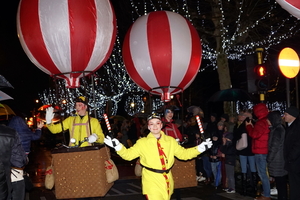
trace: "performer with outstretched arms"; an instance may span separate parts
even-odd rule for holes
[[[192,159],[212,146],[212,142],[208,139],[197,146],[187,149],[178,144],[178,142],[172,137],[167,135],[161,130],[163,125],[160,116],[154,113],[148,117],[148,128],[150,132],[147,137],[140,138],[133,146],[127,149],[117,139],[113,139],[108,136],[103,141],[109,146],[115,149],[118,154],[125,160],[132,160],[139,157],[141,165],[143,166],[142,173],[142,185],[143,193],[148,200],[170,200],[174,187],[174,183],[171,169],[174,163],[175,155],[178,159],[185,160]],[[112,143],[115,142],[115,145]]]

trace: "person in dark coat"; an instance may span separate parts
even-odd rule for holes
[[[8,196],[8,188],[6,176],[5,169],[5,167],[2,161],[0,161],[0,200],[6,200]]]
[[[287,108],[284,114],[284,118],[285,122],[287,122],[286,134],[284,146],[285,169],[286,170],[288,171],[289,182],[290,188],[290,192],[289,199],[292,200],[299,200],[300,198],[300,194],[299,190],[300,186],[300,131],[300,126],[299,111],[296,107],[292,106],[288,108]]]
[[[16,130],[20,138],[22,146],[28,156],[29,152],[30,154],[31,142],[32,141],[40,139],[42,131],[41,130],[41,129],[44,125],[45,124],[41,121],[39,121],[37,125],[37,129],[33,132],[32,129],[31,131],[23,118],[19,116],[15,116],[11,118],[8,124],[8,126]]]
[[[216,132],[218,131],[217,122],[218,124],[217,119],[217,114],[215,113],[211,113],[210,116],[210,120],[207,124],[205,131],[206,132],[208,133],[211,138],[215,133]]]
[[[11,169],[12,168],[21,168],[25,166],[27,157],[26,156],[24,149],[23,149],[18,135],[16,131],[13,129],[3,124],[0,124],[0,161],[2,164],[1,170],[0,172],[1,176],[0,185],[0,195],[1,193],[0,199],[7,200],[11,200],[11,199],[15,200],[20,200],[25,198],[25,187],[24,190],[24,194],[16,194],[16,196],[12,196]],[[4,176],[5,173],[5,178]]]
[[[273,111],[268,114],[268,121],[270,125],[270,133],[268,145],[268,152],[267,161],[268,165],[269,175],[275,178],[276,187],[278,191],[278,200],[287,200],[287,172],[284,168],[285,163],[284,158],[283,152],[285,136],[285,129],[282,124],[282,120],[281,115],[279,111]]]
[[[233,143],[233,133],[229,132],[228,131],[228,124],[224,124],[224,132],[225,132],[222,139],[223,143],[221,147],[220,146],[220,150],[225,156],[225,165],[226,175],[228,182],[228,188],[224,190],[228,193],[235,193],[235,180],[234,171],[236,159],[236,151],[235,146]]]
[[[217,188],[221,183],[221,176],[222,178],[221,171],[221,164],[220,159],[221,155],[220,148],[222,144],[222,138],[220,141],[219,136],[220,138],[219,134],[216,133],[212,138],[212,144],[213,144],[210,150],[209,151],[210,155],[210,159],[209,160],[211,164],[212,172],[214,176],[214,186]]]
[[[239,156],[241,168],[242,176],[242,195],[246,195],[247,189],[247,165],[248,163],[251,172],[252,180],[251,178],[252,182],[251,185],[254,190],[253,192],[255,192],[256,194],[257,177],[255,161],[254,153],[252,151],[252,139],[249,135],[246,129],[245,122],[245,120],[252,120],[252,114],[251,110],[244,110],[240,112],[238,116],[238,121],[235,127],[234,128],[234,143],[236,146],[236,141],[240,139],[241,139],[243,133],[247,133],[247,140],[248,144],[246,148],[242,150],[236,150],[237,155]]]

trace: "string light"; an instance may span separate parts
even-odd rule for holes
[[[194,25],[199,32],[201,38],[203,59],[211,61],[204,66],[201,66],[199,73],[209,68],[217,69],[217,57],[220,55],[226,55],[229,60],[240,60],[246,55],[254,54],[256,46],[265,48],[265,55],[264,60],[267,60],[269,54],[268,50],[273,46],[278,44],[287,39],[292,37],[300,31],[300,25],[299,20],[288,14],[275,2],[267,1],[263,1],[265,4],[259,8],[251,7],[251,10],[259,9],[261,10],[254,21],[249,21],[251,13],[245,12],[251,6],[247,0],[226,1],[218,0],[215,9],[219,9],[220,17],[219,22],[220,28],[221,45],[221,49],[216,49],[213,32],[215,28],[209,18],[213,2],[202,1],[172,0],[146,0],[142,1],[134,0],[130,0],[131,10],[131,17],[132,23],[141,16],[153,11],[163,10],[167,10],[181,14]],[[145,109],[140,95],[135,95],[132,93],[145,92],[140,88],[131,80],[126,71],[122,60],[121,49],[121,43],[118,36],[110,60],[95,74],[95,79],[94,83],[88,83],[87,79],[82,79],[83,84],[80,88],[74,89],[65,88],[64,80],[56,80],[57,90],[50,89],[39,96],[43,104],[52,104],[65,99],[67,103],[62,105],[63,109],[70,115],[74,112],[74,104],[73,99],[80,95],[87,96],[90,100],[90,112],[95,112],[98,118],[102,118],[103,113],[109,101],[112,110],[112,114],[115,115],[118,108],[118,104],[124,95],[128,94],[127,102],[134,102],[136,106],[124,108],[130,115],[139,112]],[[158,109],[163,105],[162,101],[153,99],[153,110]],[[237,10],[233,11],[227,7],[234,4]],[[276,15],[279,19],[275,20]],[[280,10],[280,15],[277,15]]]
[[[265,24],[270,23],[270,19],[273,19],[277,12],[282,9],[276,2],[266,1],[259,7],[251,7],[251,10],[260,9],[262,14],[256,18],[256,20],[252,22],[249,21],[249,25],[245,27],[245,18],[249,19],[251,17],[244,11],[251,6],[256,6],[254,4],[250,5],[246,0],[235,1],[237,10],[237,14],[236,21],[234,22],[227,18],[233,17],[234,12],[226,7],[233,4],[233,2],[228,0],[227,3],[220,0],[217,3],[221,15],[220,18],[220,28],[222,47],[218,52],[214,49],[216,48],[210,44],[211,42],[207,40],[201,40],[203,47],[203,58],[212,61],[205,66],[201,66],[200,72],[210,67],[217,68],[217,64],[216,60],[219,54],[226,54],[229,60],[241,60],[244,56],[256,53],[255,52],[255,48],[259,46],[264,47],[266,51],[266,55],[268,55],[268,49],[272,46],[276,45],[289,38],[293,37],[299,30],[299,21],[291,15],[289,15],[281,21],[279,19],[273,22],[275,23],[269,25],[269,30],[264,30],[264,35],[261,35],[256,41],[250,40],[249,41],[237,42],[246,36],[253,37],[252,34],[260,34],[255,30],[260,30],[260,26],[266,28]],[[164,1],[167,6],[165,8],[162,1],[158,1],[155,3],[152,1],[144,1],[143,9],[141,9],[135,4],[135,0],[131,0],[132,9],[137,13],[146,12],[144,8],[148,8],[147,13],[164,8],[169,9],[169,11],[175,12],[180,14],[186,18],[194,24],[200,25],[202,27],[196,27],[200,32],[200,37],[204,36],[208,31],[205,30],[212,27],[207,27],[207,13],[207,7],[211,5],[198,0],[196,1],[178,0],[172,1],[168,0]],[[201,20],[201,23],[193,23],[193,22]],[[197,16],[194,15],[195,12]]]

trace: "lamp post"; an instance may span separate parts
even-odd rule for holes
[[[296,86],[296,107],[299,108],[298,97],[298,82],[297,77],[296,77],[299,72],[300,63],[299,62],[299,57],[297,53],[291,48],[287,48],[289,47],[282,49],[280,53],[279,52],[278,63],[281,73],[286,77],[286,81],[287,101],[287,107],[291,106],[290,105],[290,92],[289,79],[294,78],[295,78]]]

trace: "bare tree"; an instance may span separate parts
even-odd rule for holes
[[[131,13],[127,13],[131,18],[132,22],[139,17],[152,11],[167,10],[179,13],[191,21],[198,31],[202,40],[203,50],[203,58],[210,61],[206,66],[202,65],[201,70],[207,69],[211,67],[217,69],[219,80],[219,87],[221,90],[231,88],[232,84],[230,74],[230,69],[229,60],[241,60],[245,55],[254,54],[257,47],[263,47],[268,55],[268,51],[271,47],[278,44],[286,39],[293,37],[298,33],[300,24],[299,21],[284,10],[273,0],[146,0],[142,1],[136,0],[130,0],[130,7],[127,3],[127,8],[131,7]],[[118,2],[114,2],[115,6],[119,6],[120,3],[125,5],[127,1]],[[228,111],[228,108],[224,108],[225,112]],[[268,56],[263,59],[267,60]]]

